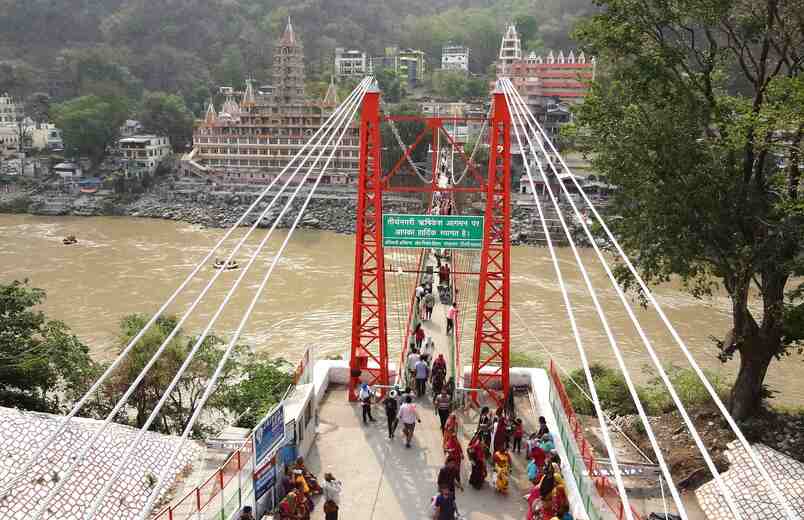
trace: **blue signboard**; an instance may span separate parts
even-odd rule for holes
[[[271,451],[274,448],[282,442],[284,438],[285,426],[283,405],[281,405],[272,410],[259,426],[254,430],[254,436],[256,455],[256,462],[255,467],[259,468],[263,460]]]
[[[261,497],[270,489],[274,487],[276,483],[276,468],[274,464],[268,464],[255,475],[255,498],[259,499]]]

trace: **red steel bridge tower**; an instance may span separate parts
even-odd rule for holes
[[[486,176],[482,173],[448,132],[444,131],[444,125],[479,120],[474,118],[402,116],[385,115],[380,113],[380,93],[375,87],[366,93],[363,100],[360,125],[358,191],[356,222],[355,269],[351,344],[349,398],[356,401],[357,373],[370,384],[389,385],[390,381],[387,330],[386,286],[382,229],[383,194],[393,192],[415,192],[432,194],[436,192],[474,192],[485,198],[484,240],[480,257],[480,272],[471,274],[479,277],[476,324],[473,344],[471,388],[484,391],[498,404],[502,403],[509,390],[510,340],[509,312],[510,298],[510,203],[511,179],[510,172],[511,118],[504,94],[495,92],[489,126],[489,161]],[[431,144],[437,150],[439,139],[446,137],[446,144],[456,147],[466,161],[471,177],[470,185],[440,187],[435,181],[421,186],[392,186],[390,179],[401,170],[428,133],[432,134]],[[388,173],[382,172],[380,126],[382,122],[407,121],[422,121],[424,128]],[[436,153],[432,153],[432,171],[436,170]]]

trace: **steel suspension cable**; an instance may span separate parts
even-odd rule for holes
[[[103,423],[82,446],[80,453],[74,457],[65,474],[46,496],[42,504],[34,514],[34,518],[38,518],[47,505],[61,490],[65,486],[89,451],[123,407],[172,340],[178,333],[185,322],[225,269],[219,269],[197,297],[178,322],[134,380],[109,414]],[[316,145],[312,145],[308,153],[261,214],[225,260],[224,266],[228,264],[243,245],[295,177],[303,165],[312,154]],[[336,112],[341,112],[341,107]]]
[[[584,347],[581,341],[574,314],[564,282],[546,222],[540,200],[536,194],[535,185],[527,159],[524,163],[546,239],[564,301],[583,367],[586,376],[605,446],[611,461],[618,493],[623,504],[623,509],[628,520],[635,520],[625,488],[623,477],[611,439],[607,424],[604,418],[605,414],[601,405]],[[518,115],[518,110],[510,105],[508,88],[504,80],[499,80],[497,88],[502,88],[512,116]],[[511,127],[519,145],[522,150],[522,144],[518,126],[512,120]],[[563,218],[559,212],[559,218]],[[568,238],[570,233],[566,232]]]
[[[683,403],[678,396],[657,355],[651,343],[634,313],[631,305],[616,279],[579,210],[570,196],[569,192],[562,182],[540,138],[539,145],[547,158],[549,164],[594,250],[609,279],[652,360],[682,416],[717,485],[735,518],[741,518],[740,510],[737,505],[730,490],[726,486],[720,474],[698,432],[688,415]],[[657,452],[658,462],[664,474],[666,465],[660,451],[652,429],[646,426],[646,431],[653,447]],[[671,493],[678,508],[681,501],[668,469],[665,478],[669,484]],[[623,361],[621,368],[628,384],[631,380]],[[552,195],[552,190],[549,186],[549,180],[540,167],[544,181]],[[524,102],[521,97],[516,100],[522,111],[527,110],[526,105],[523,109]],[[644,412],[640,402],[637,406],[641,419]],[[532,143],[529,139],[534,158],[539,161]],[[622,358],[618,348],[615,354],[619,362]],[[535,130],[529,119],[527,124],[531,129]],[[642,423],[647,423],[646,413]],[[634,394],[634,400],[639,398]]]
[[[99,390],[104,381],[110,377],[150,328],[169,307],[183,290],[194,278],[235,230],[239,228],[248,216],[270,192],[277,182],[282,176],[308,148],[311,142],[318,138],[319,134],[327,129],[335,114],[333,113],[302,148],[293,156],[289,162],[276,178],[267,186],[239,218],[225,233],[164,303],[127,345],[61,421],[59,425],[53,433],[49,435],[14,478],[0,492],[0,496],[4,496],[16,487],[16,483],[23,479],[37,463],[41,461],[44,453],[66,429],[69,424],[95,392]],[[233,253],[227,257],[227,262],[231,260],[235,252],[242,244],[242,240]],[[256,222],[258,223],[266,212],[264,212]],[[216,275],[225,270],[221,269]]]
[[[179,442],[161,472],[147,502],[137,520],[145,520],[159,495],[166,482],[170,467],[179,454],[204,406],[214,390],[217,381],[260,297],[278,262],[287,246],[326,170],[339,147],[345,134],[350,127],[351,121],[359,106],[368,88],[361,88],[359,96],[343,128],[333,149],[321,170],[279,249],[275,255],[269,268],[262,280],[234,335],[229,342],[225,352],[203,394],[195,411],[187,425]]]
[[[262,240],[235,282],[225,297],[201,335],[196,341],[191,350],[155,408],[151,413],[132,444],[129,444],[117,464],[112,478],[108,480],[98,496],[93,503],[89,518],[96,513],[128,459],[139,444],[143,437],[187,369],[193,358],[211,331],[212,327],[258,257],[260,253],[287,212],[312,171],[316,166],[335,136],[334,132],[319,152],[315,160],[306,173],[291,196],[290,196],[268,232]],[[351,121],[351,114],[348,109],[339,112],[336,119],[335,129],[348,128]],[[344,102],[343,106],[348,107],[352,105],[357,106],[358,99],[362,99],[362,93],[368,81],[364,80],[355,90],[356,95],[350,96],[348,103]],[[43,505],[40,510],[45,510]],[[337,149],[333,147],[333,153]]]
[[[530,118],[540,134],[544,136],[551,149],[567,173],[570,173],[570,178],[609,240],[639,285],[642,292],[651,304],[690,364],[693,369],[747,453],[760,474],[766,482],[784,510],[786,517],[790,520],[797,520],[801,517],[793,510],[790,502],[767,471],[755,450],[748,441],[731,414],[695,359],[691,352],[670,321],[642,277],[637,270],[596,208],[583,189],[579,182],[575,179],[565,161],[536,119],[531,113]],[[669,382],[669,378],[661,367],[660,375],[666,386]],[[685,422],[689,428],[691,423],[685,417]],[[559,183],[563,188],[564,182],[559,179]],[[549,155],[545,154],[550,162]]]

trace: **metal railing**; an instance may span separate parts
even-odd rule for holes
[[[624,506],[616,488],[597,464],[594,449],[584,436],[583,427],[576,414],[552,359],[549,366],[550,390],[550,402],[559,427],[558,433],[565,448],[570,466],[586,509],[592,520],[600,520],[604,518],[596,501],[592,495],[592,488],[607,505],[617,519],[622,520],[626,518]],[[632,507],[632,513],[635,520],[644,520]]]

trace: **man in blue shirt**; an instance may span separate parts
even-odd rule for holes
[[[437,520],[455,520],[456,512],[456,508],[454,496],[447,487],[441,489],[440,495],[438,495],[434,504],[434,511],[435,513],[434,518]]]

